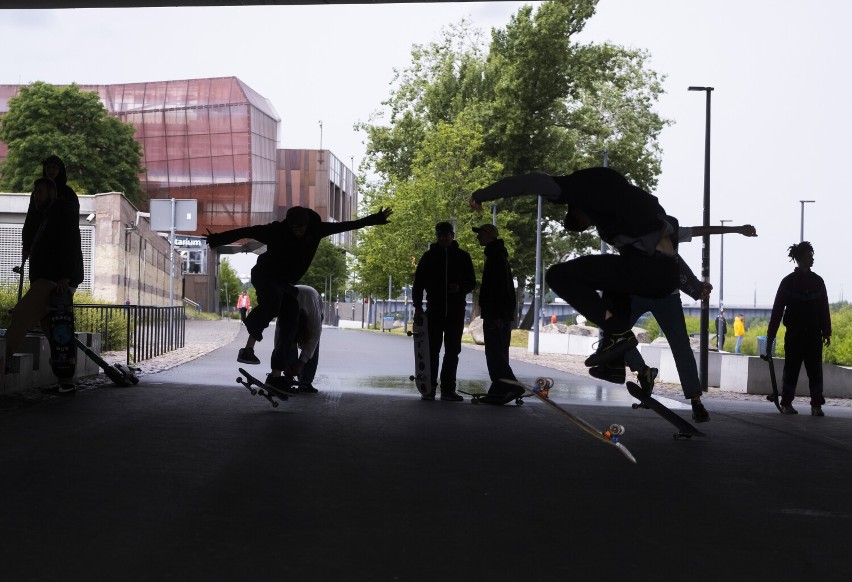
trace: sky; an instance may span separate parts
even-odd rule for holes
[[[823,0],[805,5],[795,0],[602,0],[578,41],[606,42],[649,51],[649,66],[666,77],[656,111],[672,123],[661,133],[662,170],[655,196],[684,225],[701,225],[703,218],[706,93],[687,91],[688,86],[712,86],[710,224],[755,224],[759,238],[724,235],[724,304],[729,307],[771,304],[781,278],[792,270],[786,247],[799,242],[802,206],[804,210],[804,237],[816,247],[814,271],[824,277],[831,302],[852,297],[852,271],[838,235],[851,225],[852,201],[838,174],[851,155],[852,118],[849,113],[850,82],[844,62],[852,53],[852,4],[844,0]],[[390,93],[394,72],[409,65],[412,45],[438,40],[442,28],[466,18],[485,32],[505,25],[520,6],[537,2],[468,2],[460,3],[118,9],[0,10],[0,84],[23,84],[39,80],[54,83],[106,84],[235,75],[272,102],[282,120],[279,148],[326,148],[346,163],[363,158],[365,135],[352,127],[369,119]],[[711,304],[719,304],[720,236],[712,237],[710,279],[715,288]],[[681,245],[681,254],[697,274],[701,275],[701,240]],[[230,258],[240,273],[248,273],[252,260],[238,254]]]

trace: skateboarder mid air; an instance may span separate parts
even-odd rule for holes
[[[242,239],[252,239],[267,245],[267,251],[260,255],[251,272],[251,282],[257,293],[257,306],[248,313],[245,322],[249,337],[244,348],[239,349],[237,361],[249,364],[260,364],[253,350],[255,343],[262,340],[264,331],[275,316],[279,318],[281,341],[288,346],[295,336],[299,306],[295,285],[307,271],[317,251],[321,239],[327,236],[370,226],[387,224],[392,212],[391,208],[380,208],[378,212],[357,220],[340,222],[324,222],[316,211],[297,206],[288,210],[284,221],[274,221],[267,224],[234,229],[220,233],[208,233],[207,244],[213,249]]]
[[[815,416],[825,416],[821,406],[826,403],[823,395],[822,346],[829,346],[832,333],[830,314],[827,292],[823,279],[811,270],[814,263],[814,249],[810,242],[804,241],[788,247],[788,256],[798,264],[793,272],[782,279],[776,295],[767,331],[766,343],[769,354],[783,317],[786,330],[784,341],[785,359],[783,374],[780,406],[782,414],[799,414],[792,405],[800,370],[803,362],[809,379],[811,414]]]
[[[595,225],[601,239],[619,249],[619,254],[588,255],[551,266],[547,271],[546,280],[551,289],[602,330],[603,335],[596,352],[586,359],[587,367],[604,364],[616,358],[623,358],[624,353],[638,344],[629,324],[631,294],[646,297],[663,297],[676,289],[679,281],[678,259],[669,237],[673,229],[663,218],[666,214],[656,197],[629,183],[624,176],[610,168],[597,167],[579,170],[563,177],[537,173],[507,177],[473,193],[470,206],[479,210],[483,201],[525,195],[539,195],[548,200],[569,206],[564,221],[566,230],[581,232]]]
[[[22,263],[29,261],[30,288],[12,311],[11,321],[6,333],[6,362],[18,350],[27,330],[40,322],[45,334],[50,334],[51,304],[64,303],[69,310],[77,286],[83,281],[84,272],[79,225],[79,203],[76,193],[66,183],[65,166],[60,158],[52,155],[43,162],[43,177],[36,180],[22,231]],[[51,341],[53,371],[58,379],[58,385],[42,391],[67,396],[76,394],[73,359],[73,315],[69,319],[70,329],[63,329],[63,343],[70,341],[71,360],[60,366],[52,336],[48,335]]]
[[[420,396],[424,400],[434,400],[439,378],[438,370],[439,353],[443,343],[444,355],[440,372],[441,400],[450,401],[462,401],[463,397],[456,392],[456,377],[465,319],[466,297],[476,286],[475,273],[470,255],[460,248],[454,237],[454,227],[448,222],[438,222],[435,228],[437,242],[431,244],[418,263],[415,272],[412,294],[415,324],[422,325],[424,290],[427,303],[426,317],[429,341],[430,371],[431,392]]]

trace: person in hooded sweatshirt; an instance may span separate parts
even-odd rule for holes
[[[49,329],[49,315],[52,295],[58,293],[71,295],[68,299],[71,303],[76,287],[83,281],[84,272],[79,221],[79,201],[75,192],[66,182],[66,171],[63,161],[56,156],[51,156],[43,161],[43,177],[36,179],[22,231],[22,262],[29,260],[30,287],[12,311],[12,317],[6,333],[6,362],[17,351],[28,330],[40,322],[44,331]],[[76,388],[73,371],[53,369],[58,378],[58,384],[42,391],[70,397],[76,393]]]
[[[386,224],[392,212],[391,208],[380,208],[378,212],[355,221],[333,222],[323,222],[318,212],[299,206],[288,208],[285,220],[230,230],[220,233],[210,233],[206,236],[209,247],[214,248],[243,239],[253,239],[266,245],[268,250],[259,256],[251,272],[251,282],[257,292],[257,305],[247,316],[244,322],[249,335],[246,345],[239,350],[237,362],[259,365],[260,361],[254,354],[254,344],[263,339],[263,333],[273,318],[278,317],[281,344],[286,346],[291,344],[296,335],[299,310],[297,283],[308,270],[317,251],[321,239],[328,236],[369,226]]]
[[[491,224],[484,224],[473,229],[485,255],[485,261],[479,295],[480,312],[483,323],[486,362],[492,384],[486,396],[479,401],[485,403],[502,405],[524,394],[524,388],[504,383],[500,379],[516,380],[509,359],[512,326],[517,308],[514,279],[503,239],[499,238],[498,228]]]
[[[424,253],[416,267],[412,292],[415,323],[422,324],[424,315],[423,300],[425,290],[427,303],[426,318],[429,342],[431,377],[431,393],[420,397],[424,400],[434,400],[438,383],[439,353],[443,344],[444,356],[440,372],[441,401],[462,401],[463,397],[456,392],[456,375],[465,320],[466,297],[476,286],[475,273],[470,255],[460,248],[454,237],[454,227],[448,222],[439,222],[435,228],[437,242],[430,245],[429,249]]]

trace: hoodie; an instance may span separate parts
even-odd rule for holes
[[[459,247],[455,240],[447,249],[434,242],[421,258],[415,272],[412,294],[412,300],[414,308],[422,308],[424,291],[426,292],[429,310],[432,314],[437,313],[448,314],[448,308],[463,308],[466,304],[466,295],[476,287],[475,273],[470,255]],[[447,288],[452,284],[459,285],[459,291],[451,293]]]
[[[509,262],[503,239],[495,239],[484,246],[485,262],[480,289],[479,300],[482,319],[501,319],[513,322],[517,305],[512,271]]]

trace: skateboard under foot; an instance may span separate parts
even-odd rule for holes
[[[275,409],[279,406],[279,400],[283,401],[288,399],[288,395],[280,391],[259,380],[242,368],[237,369],[245,378],[241,377],[236,378],[236,382],[243,386],[253,395],[259,395],[267,399]]]
[[[640,402],[631,404],[633,409],[645,408],[653,411],[677,428],[679,431],[672,436],[676,439],[684,438],[688,439],[694,436],[705,436],[705,434],[696,428],[677,414],[652,397],[647,395],[638,384],[628,381],[626,384],[628,392]]]

